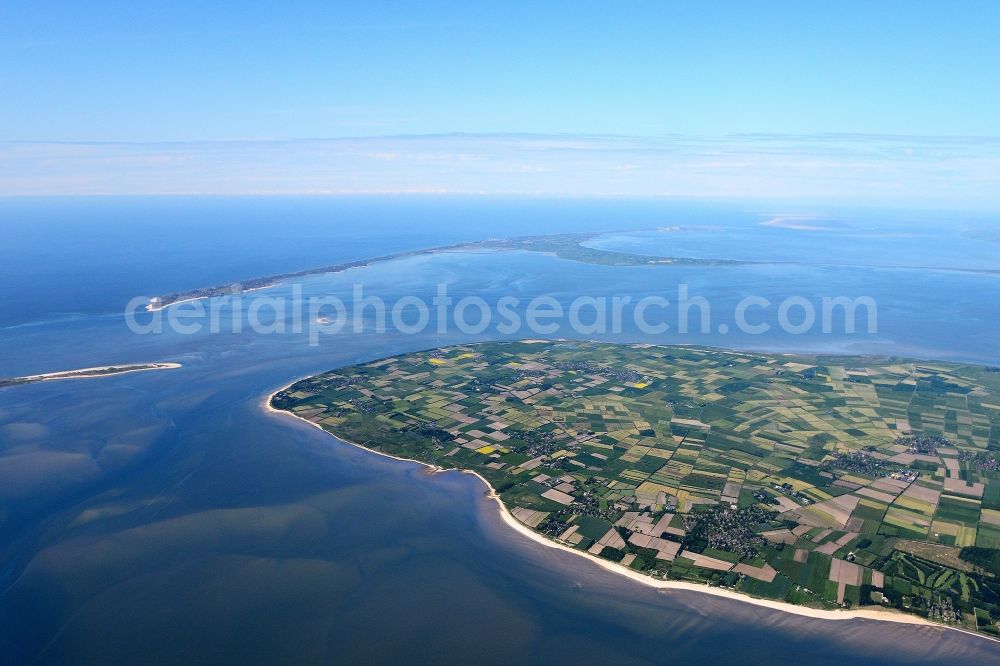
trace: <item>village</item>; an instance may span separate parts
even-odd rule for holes
[[[1000,475],[994,474],[1000,415],[996,376],[946,364],[725,353],[707,349],[553,341],[524,341],[445,348],[351,367],[304,380],[275,395],[271,403],[361,446],[443,467],[475,470],[494,487],[514,517],[527,527],[566,546],[655,577],[722,586],[752,595],[823,608],[887,607],[984,632],[998,632],[1000,573],[962,559],[970,549],[1000,552]]]

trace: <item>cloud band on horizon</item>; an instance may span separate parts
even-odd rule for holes
[[[0,196],[75,195],[323,195],[420,193],[550,196],[629,196],[823,200],[847,204],[967,208],[997,210],[1000,206],[1000,139],[985,137],[919,137],[872,135],[738,135],[722,137],[655,137],[507,134],[448,134],[329,139],[140,143],[0,142]]]

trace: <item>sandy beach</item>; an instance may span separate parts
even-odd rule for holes
[[[761,226],[767,226],[776,227],[794,230],[811,231],[834,231],[838,227],[821,224],[816,222],[822,222],[821,218],[809,217],[774,217],[766,221],[760,223]]]
[[[154,306],[152,303],[146,305],[144,309],[148,312],[155,312],[163,310],[172,306],[188,302],[203,300],[210,298],[209,296],[203,296],[199,297],[195,297],[177,300],[166,304]]]
[[[513,516],[486,478],[474,471],[457,468],[447,469],[417,460],[395,456],[337,437],[317,424],[286,411],[273,408],[270,403],[274,395],[301,380],[300,378],[274,391],[265,397],[261,404],[266,412],[283,415],[307,424],[338,440],[368,452],[396,460],[420,464],[433,472],[454,471],[478,477],[486,487],[488,497],[494,500],[504,523],[518,533],[545,547],[558,549],[586,559],[610,572],[626,577],[638,583],[662,590],[682,590],[712,595],[809,618],[838,621],[860,619],[883,621],[948,629],[990,640],[996,640],[989,636],[960,628],[932,622],[924,618],[894,610],[876,608],[831,610],[817,609],[751,596],[730,590],[702,584],[653,578],[586,552],[574,549],[537,533],[521,523]]]
[[[157,312],[184,303],[236,295],[240,295],[270,288],[276,286],[278,282],[242,290],[235,294],[226,294],[198,296],[186,298],[155,306],[151,303],[145,306],[145,311],[150,312]]]
[[[16,377],[11,379],[22,383],[74,379],[98,378],[130,373],[181,368],[182,364],[170,362],[162,363],[133,364],[92,367],[40,374]]]

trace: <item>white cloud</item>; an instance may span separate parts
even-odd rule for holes
[[[792,136],[766,135],[719,137],[632,137],[511,134],[499,135],[443,135],[304,140],[152,143],[0,143],[0,195],[99,194],[268,194],[429,192],[546,195],[663,196],[822,200],[846,204],[953,207],[1000,209],[1000,140],[990,138],[841,135]]]

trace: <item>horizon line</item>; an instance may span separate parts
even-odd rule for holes
[[[522,131],[499,132],[454,131],[448,132],[369,134],[292,137],[240,137],[197,139],[152,139],[130,140],[88,139],[0,139],[0,144],[61,145],[145,145],[218,143],[222,144],[245,143],[287,143],[329,141],[347,141],[381,139],[498,138],[564,138],[618,140],[662,140],[763,139],[858,139],[888,141],[920,140],[927,141],[973,141],[1000,142],[1000,135],[976,134],[905,134],[829,131],[790,133],[773,132],[691,133],[636,134],[601,132],[544,132]]]

